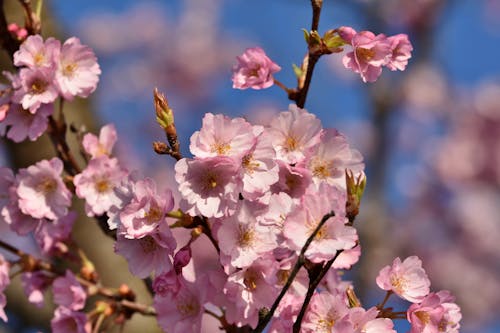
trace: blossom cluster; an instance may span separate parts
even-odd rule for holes
[[[19,69],[15,74],[4,72],[5,76],[10,80],[10,85],[3,88],[0,101],[0,133],[19,143],[27,138],[34,141],[46,131],[48,123],[48,118],[53,112],[53,103],[60,97],[71,102],[75,97],[88,97],[96,88],[101,71],[93,51],[87,46],[82,44],[78,38],[74,37],[68,39],[61,45],[60,41],[50,37],[45,42],[40,35],[33,35],[26,38],[14,55],[13,64]]]

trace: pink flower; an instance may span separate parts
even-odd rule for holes
[[[165,218],[165,214],[173,209],[174,203],[172,192],[168,190],[161,194],[156,194],[156,183],[150,178],[136,182],[133,187],[134,189],[132,199],[121,211],[119,215],[121,223],[119,229],[119,233],[123,235],[127,238],[141,238],[155,231],[157,227],[160,223],[166,223]]]
[[[10,283],[9,270],[10,272],[10,265],[8,261],[6,261],[4,257],[0,253],[0,318],[5,322],[9,321],[8,320],[8,319],[4,310],[4,309],[6,305],[6,298],[4,292],[4,291]]]
[[[114,189],[120,185],[127,175],[127,171],[121,168],[116,158],[110,158],[104,154],[103,156],[90,160],[86,168],[79,174],[74,177],[74,182],[76,189],[76,193],[79,198],[84,198],[86,202],[85,209],[88,216],[103,215],[112,205],[118,205],[121,201],[118,197]]]
[[[57,90],[53,82],[54,74],[53,69],[41,68],[32,69],[26,68],[22,68],[19,73],[18,79],[13,82],[13,85],[19,85],[19,87],[14,93],[12,97],[13,102],[21,104],[24,109],[28,109],[32,113],[36,113],[39,107],[43,104],[49,104],[54,102],[59,95]]]
[[[344,189],[346,188],[345,171],[350,169],[355,175],[364,170],[364,167],[362,155],[356,150],[350,148],[346,138],[335,130],[328,129],[325,132],[319,145],[315,146],[311,151],[311,155],[300,166],[306,167],[311,171],[313,182],[317,185],[323,181],[331,185],[336,185]]]
[[[38,307],[42,307],[44,304],[44,291],[50,286],[52,282],[52,278],[48,276],[42,271],[36,271],[32,272],[26,272],[21,275],[21,280],[25,293],[28,297],[28,301]]]
[[[320,142],[320,137],[322,129],[320,120],[315,115],[308,112],[304,109],[301,109],[291,103],[288,111],[282,112],[271,121],[268,131],[270,138],[276,152],[276,157],[286,163],[293,164],[304,161],[307,151]]]
[[[238,64],[233,67],[233,74],[232,78],[233,84],[233,88],[238,89],[248,89],[246,88],[259,89],[268,88],[274,84],[274,79],[272,75],[282,69],[265,54],[264,50],[259,47],[247,48],[242,55],[237,57]]]
[[[55,80],[61,96],[68,100],[72,100],[76,96],[82,97],[86,98],[95,90],[98,82],[101,71],[94,53],[90,47],[81,44],[79,38],[73,37],[65,41],[62,46],[55,76]]]
[[[176,173],[175,178],[179,185],[179,190],[183,199],[180,203],[180,208],[187,213],[193,216],[200,215],[208,217],[220,217],[233,215],[238,205],[241,186],[241,180],[237,178],[238,165],[229,157],[220,156],[211,158],[189,160],[185,158],[178,161],[175,166]]]
[[[145,278],[153,272],[157,275],[170,271],[172,268],[171,256],[176,247],[176,241],[172,234],[168,225],[164,223],[158,226],[155,232],[138,239],[128,239],[118,233],[115,245],[115,252],[121,255],[127,259],[129,265],[129,269],[131,273],[141,278]]]
[[[63,164],[61,160],[57,158],[53,158],[50,160],[43,160],[25,169],[20,169],[17,178],[18,183],[17,192],[19,199],[19,207],[23,213],[31,216],[34,218],[45,218],[53,220],[66,215],[71,204],[71,193],[66,187],[60,176],[63,170]]]
[[[398,333],[393,328],[394,324],[389,318],[377,318],[378,310],[374,307],[367,310],[360,307],[350,308],[348,316],[338,323],[339,328],[338,332],[341,333]]]
[[[158,314],[157,317],[158,323],[163,330],[170,333],[201,332],[201,322],[204,309],[203,304],[206,287],[198,286],[188,282],[184,282],[176,294],[165,297],[157,295],[154,298],[154,306]]]
[[[328,333],[333,332],[334,325],[344,317],[348,312],[348,308],[346,302],[340,297],[333,295],[325,291],[320,293],[315,293],[312,298],[304,319],[301,332],[308,333]]]
[[[43,67],[48,68],[54,68],[56,59],[58,59],[60,51],[60,42],[53,38],[49,38],[44,42],[42,37],[39,35],[33,35],[27,37],[25,41],[21,45],[18,51],[14,53],[14,65],[19,67],[22,66],[26,66],[30,68],[39,68]]]
[[[219,245],[221,252],[221,262],[225,267],[229,262],[232,267],[242,268],[250,266],[256,260],[262,257],[264,253],[272,251],[277,245],[276,240],[276,236],[271,228],[259,225],[257,221],[258,207],[254,204],[244,202],[235,214],[223,222],[217,231],[217,238],[219,241]],[[223,255],[227,256],[227,260],[224,256]]]
[[[411,52],[413,48],[409,40],[408,35],[404,34],[399,34],[392,36],[388,37],[388,42],[390,43],[392,51],[392,55],[389,57],[389,61],[386,66],[391,70],[394,71],[398,70],[403,71],[407,67],[408,61],[411,57]]]
[[[43,220],[39,223],[35,231],[35,239],[40,248],[43,253],[54,256],[68,253],[68,245],[71,240],[71,236],[72,228],[77,216],[76,212],[71,211],[65,216],[55,221],[50,221],[50,222]]]
[[[21,41],[25,39],[28,35],[27,29],[19,27],[16,23],[11,23],[9,24],[8,24],[7,28],[9,32],[13,37],[19,41]]]
[[[81,310],[85,305],[87,295],[85,290],[82,286],[77,280],[74,274],[70,270],[66,270],[65,276],[62,276],[55,279],[52,286],[53,290],[54,298],[54,302],[59,305],[67,308],[74,311]]]
[[[425,296],[429,293],[430,282],[425,271],[422,267],[422,261],[416,256],[407,257],[402,263],[399,257],[394,259],[392,266],[386,266],[382,268],[377,277],[376,282],[379,287],[384,290],[391,290],[400,297],[414,303],[421,302]]]
[[[351,40],[351,44],[354,50],[346,54],[343,59],[344,66],[351,69],[355,72],[360,74],[364,82],[375,82],[380,75],[382,70],[382,66],[386,65],[388,61],[388,57],[392,54],[391,45],[384,34],[375,35],[369,31],[361,31],[353,36]]]
[[[409,308],[407,314],[408,321],[411,323],[411,329],[410,333],[435,333],[433,332],[455,333],[459,332],[461,316],[460,308],[454,303],[454,299],[448,291],[444,290],[436,293],[430,293],[418,304],[412,304]]]
[[[332,211],[335,213],[335,217],[330,217],[324,224],[311,243],[305,253],[306,257],[313,262],[320,262],[330,260],[338,250],[349,249],[355,246],[358,237],[354,228],[345,225],[346,220],[345,215],[345,194],[337,189],[323,184],[318,191],[312,191],[307,193],[302,199],[301,205],[296,207],[294,211],[288,217],[284,225],[283,233],[291,249],[296,251],[300,251],[306,241],[316,228],[324,216]]]
[[[91,333],[91,323],[87,321],[87,316],[82,312],[77,311],[73,311],[69,309],[62,306],[60,306],[55,310],[53,319],[51,321],[51,325],[52,333]]]
[[[234,305],[226,309],[226,317],[230,323],[234,323],[239,326],[247,324],[254,328],[257,326],[259,309],[263,307],[270,307],[278,294],[279,290],[276,286],[277,263],[272,256],[266,256],[255,262],[250,266],[242,270],[237,271],[229,276],[224,288],[224,292],[227,296],[228,301]]]
[[[101,156],[105,155],[109,156],[115,143],[117,139],[117,135],[116,130],[114,124],[109,124],[102,127],[99,134],[99,137],[91,133],[86,133],[83,137],[82,144],[85,150],[93,159]]]
[[[34,141],[40,137],[46,130],[48,125],[48,118],[53,112],[53,104],[41,104],[40,106],[34,114],[29,111],[24,109],[18,104],[12,104],[6,117],[2,123],[0,123],[0,132],[8,138],[15,142],[21,142],[27,138],[31,141]]]
[[[202,128],[191,136],[190,142],[190,150],[194,156],[201,158],[221,156],[232,156],[240,158],[247,154],[254,145],[256,141],[256,134],[253,133],[252,125],[242,118],[230,118],[222,114],[214,115],[208,112],[203,118],[203,123]]]
[[[312,179],[311,174],[309,170],[305,168],[297,166],[292,166],[282,161],[278,160],[279,172],[279,177],[278,182],[271,186],[271,192],[276,194],[281,193],[286,193],[291,197],[295,199],[300,199],[305,193],[308,188],[312,183]]]
[[[180,290],[182,283],[182,276],[176,274],[175,270],[170,270],[170,271],[157,275],[153,281],[152,287],[156,295],[164,297],[171,295],[175,295]]]

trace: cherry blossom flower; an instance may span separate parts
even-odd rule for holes
[[[411,328],[410,333],[444,332],[447,333],[459,333],[461,314],[460,309],[456,303],[454,303],[454,298],[448,291],[444,290],[436,293],[430,293],[418,304],[412,304],[407,311],[407,316],[408,320],[411,324]]]
[[[6,298],[4,292],[4,291],[10,283],[10,278],[9,274],[10,270],[10,265],[8,261],[6,261],[4,257],[0,253],[0,318],[5,322],[9,321],[8,320],[8,319],[4,310],[4,309],[6,305]]]
[[[72,211],[65,216],[55,221],[48,222],[42,220],[37,227],[34,234],[35,240],[43,253],[54,256],[68,253],[68,244],[71,240],[71,234],[73,225],[77,217],[76,212]]]
[[[256,89],[263,89],[272,86],[274,82],[273,74],[281,70],[281,67],[276,64],[267,56],[262,48],[258,47],[246,49],[244,53],[237,57],[238,64],[233,67],[233,74],[232,78],[233,84],[233,88],[240,89],[245,89],[249,88]]]
[[[394,324],[389,318],[377,318],[379,311],[374,307],[367,310],[360,307],[350,308],[348,315],[342,321],[338,323],[339,328],[337,333],[398,333],[393,328]]]
[[[52,279],[47,274],[42,271],[36,271],[32,272],[26,272],[21,274],[21,282],[29,302],[40,308],[44,305],[44,292],[52,283]]]
[[[53,220],[66,215],[71,202],[71,193],[66,187],[60,176],[63,170],[63,164],[61,160],[57,158],[53,158],[50,160],[43,160],[36,163],[36,164],[24,169],[20,169],[17,178],[18,183],[17,192],[19,199],[19,207],[23,213],[31,216],[34,218],[45,218]]]
[[[31,141],[37,140],[47,129],[49,116],[53,114],[53,103],[49,104],[41,104],[35,113],[31,113],[29,110],[23,109],[21,105],[17,104],[11,104],[10,109],[2,123],[0,123],[0,133],[15,142],[23,142],[27,137]]]
[[[388,63],[388,59],[392,53],[391,45],[386,36],[382,34],[376,35],[369,31],[361,31],[352,36],[351,43],[353,51],[346,54],[343,58],[343,63],[345,67],[350,69],[359,74],[364,82],[373,82],[377,80],[382,71],[382,67]]]
[[[324,216],[333,211],[336,215],[328,219],[317,234],[306,251],[305,254],[308,259],[314,262],[319,262],[326,261],[332,258],[338,250],[349,249],[354,247],[358,237],[355,229],[346,225],[345,210],[345,194],[336,188],[323,184],[318,191],[313,191],[309,192],[302,198],[301,203],[288,217],[284,225],[283,234],[288,239],[288,243],[291,249],[299,251],[316,228]]]
[[[413,48],[409,40],[408,35],[404,34],[399,34],[392,36],[388,37],[388,42],[391,44],[392,54],[389,59],[389,61],[386,65],[390,70],[394,71],[398,70],[403,71],[407,67],[408,61],[411,57],[411,52]]]
[[[240,158],[247,154],[254,145],[256,141],[256,134],[254,134],[254,127],[242,118],[230,118],[221,114],[214,115],[208,112],[203,118],[202,124],[202,128],[191,136],[190,143],[190,150],[193,155],[199,158],[213,157],[218,156],[232,156]]]
[[[105,155],[98,158],[91,159],[85,169],[74,177],[74,181],[77,197],[85,199],[85,210],[88,216],[102,215],[112,206],[120,203],[121,201],[114,190],[124,180],[128,172],[121,168],[116,158],[110,158]]]
[[[121,211],[119,215],[120,222],[119,232],[127,238],[141,238],[155,231],[157,227],[160,223],[166,223],[165,218],[165,214],[173,209],[174,201],[171,190],[167,190],[160,195],[156,193],[156,183],[151,179],[147,179],[139,181],[134,184],[133,196],[131,200]]]
[[[271,228],[260,225],[257,220],[258,209],[255,204],[244,202],[236,213],[229,218],[225,220],[217,230],[217,236],[221,253],[221,263],[225,266],[229,263],[234,267],[241,268],[248,267],[265,253],[273,250],[277,245],[276,240],[276,236]],[[227,259],[223,256],[227,256]]]
[[[96,88],[101,72],[100,68],[93,50],[89,47],[80,43],[79,38],[73,37],[65,41],[61,48],[59,60],[57,64],[57,69],[55,75],[55,81],[62,97],[68,100],[72,100],[76,96],[87,98]]]
[[[182,283],[182,275],[178,275],[174,270],[170,270],[170,271],[157,275],[153,281],[152,287],[156,295],[160,296],[165,297],[169,295],[175,295],[180,290]]]
[[[276,282],[277,262],[270,256],[265,256],[248,267],[242,270],[237,271],[229,276],[224,288],[224,292],[227,296],[228,300],[234,305],[226,309],[226,317],[230,323],[234,323],[239,326],[247,324],[254,328],[257,326],[259,309],[263,307],[269,308],[278,294],[279,290],[275,287]]]
[[[25,41],[21,45],[18,51],[14,52],[14,65],[19,67],[24,66],[31,68],[46,68],[55,69],[55,61],[58,59],[60,51],[60,41],[51,37],[44,41],[40,35],[32,35],[27,37]]]
[[[311,172],[313,181],[317,186],[321,182],[325,182],[331,185],[336,185],[344,189],[346,188],[345,171],[350,169],[355,175],[364,170],[363,158],[357,150],[350,148],[346,138],[336,130],[326,129],[322,138],[321,143],[311,149],[311,155],[303,163],[298,165],[308,168]]]
[[[87,321],[87,316],[82,312],[77,311],[73,311],[69,309],[62,306],[60,306],[55,310],[53,319],[51,321],[51,327],[52,333],[91,333],[91,323]]]
[[[90,155],[92,159],[105,155],[110,156],[113,147],[117,139],[117,135],[116,130],[114,124],[109,124],[102,127],[99,134],[99,137],[91,133],[86,133],[83,137],[82,141],[82,145],[85,151]]]
[[[157,317],[158,323],[163,330],[173,333],[201,332],[201,321],[204,310],[203,304],[204,300],[204,295],[207,288],[204,286],[200,286],[184,281],[176,294],[168,297],[164,297],[159,295],[155,295],[154,300],[154,306],[158,314]]]
[[[115,252],[123,256],[127,259],[129,265],[129,269],[131,273],[141,278],[145,278],[153,272],[157,275],[170,271],[172,268],[172,263],[170,257],[173,253],[176,247],[176,241],[172,234],[168,225],[165,223],[159,225],[155,232],[138,239],[128,239],[118,233],[115,245]]]
[[[289,111],[282,112],[271,121],[268,131],[272,143],[276,152],[276,157],[286,163],[293,164],[300,162],[305,159],[308,150],[320,142],[320,137],[322,129],[320,120],[314,115],[308,112],[304,109],[299,108],[293,104],[290,104]]]
[[[290,197],[299,200],[306,192],[306,191],[312,183],[312,177],[311,172],[307,169],[302,167],[296,166],[292,166],[282,161],[278,160],[279,172],[279,177],[278,182],[272,185],[270,189],[272,193],[287,193]]]
[[[210,158],[189,160],[185,158],[178,161],[175,166],[176,173],[175,178],[179,185],[179,190],[183,199],[180,203],[180,208],[187,213],[193,216],[200,215],[208,217],[217,217],[229,216],[233,214],[237,208],[240,190],[242,186],[241,181],[237,177],[238,166],[233,159],[223,156]]]
[[[400,297],[414,303],[421,302],[426,295],[429,294],[430,282],[425,271],[422,267],[422,261],[416,256],[407,257],[402,263],[400,258],[395,258],[391,266],[386,266],[382,268],[377,277],[376,282],[379,287],[384,290],[391,290]]]
[[[312,298],[302,324],[302,331],[305,333],[328,333],[333,332],[334,325],[344,317],[348,312],[348,308],[346,302],[341,298],[324,291],[320,293],[315,293]]]
[[[56,87],[53,82],[54,78],[54,74],[53,70],[45,68],[35,68],[37,69],[22,68],[19,72],[17,79],[13,82],[14,88],[17,88],[12,97],[13,102],[21,104],[23,108],[28,110],[32,113],[35,113],[42,104],[49,104],[54,102],[59,95]]]
[[[52,286],[54,298],[54,302],[59,305],[67,308],[74,311],[81,310],[85,305],[87,294],[85,290],[82,285],[78,282],[74,274],[70,270],[66,270],[65,276],[62,276],[55,279]]]

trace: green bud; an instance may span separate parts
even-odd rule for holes
[[[295,75],[299,80],[304,74],[304,73],[302,69],[295,64],[292,64],[292,67]]]
[[[174,116],[171,108],[169,107],[168,102],[165,96],[159,92],[156,87],[154,90],[154,103],[156,114],[156,119],[159,124],[162,128],[166,130],[166,129],[174,124]]]
[[[337,53],[342,51],[343,50],[342,45],[343,47],[346,43],[338,34],[337,30],[335,29],[331,29],[333,30],[329,30],[324,34],[323,39],[324,46],[325,46],[329,53]]]
[[[346,170],[346,180],[347,194],[346,211],[348,219],[352,223],[359,212],[359,208],[360,204],[366,185],[366,178],[364,174],[361,174],[356,178],[350,170]]]

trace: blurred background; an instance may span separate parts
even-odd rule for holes
[[[376,289],[375,278],[380,268],[392,262],[393,257],[420,256],[432,282],[432,290],[448,289],[456,296],[463,315],[461,333],[499,332],[500,278],[500,0],[324,0],[319,32],[345,25],[388,35],[407,32],[415,48],[406,71],[394,73],[385,69],[376,84],[363,84],[359,76],[343,68],[340,54],[322,57],[314,74],[306,108],[321,119],[324,127],[334,127],[348,136],[352,145],[364,155],[367,166],[368,186],[357,222],[363,250],[360,265],[347,277],[353,280],[366,307],[376,304],[384,294]],[[163,133],[155,123],[152,96],[154,86],[165,93],[173,108],[183,154],[188,156],[189,136],[201,126],[201,117],[207,112],[243,116],[252,122],[265,124],[273,115],[288,108],[289,103],[283,91],[276,87],[260,91],[241,91],[232,89],[231,70],[237,56],[248,47],[259,46],[283,69],[275,77],[289,87],[296,86],[291,64],[300,65],[307,48],[300,29],[310,27],[311,13],[309,0],[172,0],[166,1],[98,0],[44,0],[44,37],[54,34],[63,39],[75,35],[95,50],[102,70],[100,83],[90,102],[76,103],[73,121],[97,132],[100,125],[112,122],[116,125],[119,140],[116,152],[124,164],[154,178],[164,186],[175,187],[171,158],[153,153],[150,142],[163,139]],[[9,325],[4,332],[30,332],[52,315],[39,311],[39,323],[28,314],[36,309],[30,305],[9,304]],[[43,137],[40,142],[13,149],[2,139],[5,163],[26,166],[36,145],[48,145]],[[96,231],[88,231],[82,226],[82,234],[78,236],[82,243],[90,241],[89,251],[98,256],[105,251],[112,252],[112,243]],[[121,280],[134,281],[124,272],[102,274],[112,283],[119,284]],[[12,0],[6,2],[13,19],[22,24],[18,3]],[[123,264],[120,258],[105,258],[100,267]],[[145,324],[138,319],[126,332],[135,332]],[[405,332],[409,327],[398,323],[398,332]]]

